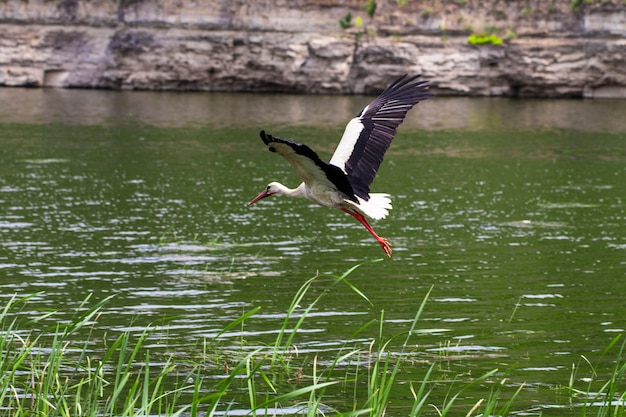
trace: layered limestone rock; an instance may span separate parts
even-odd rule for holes
[[[365,0],[258,1],[251,4],[236,1],[188,2],[141,0],[80,2],[76,0],[46,1],[6,0],[0,3],[0,85],[128,89],[297,92],[306,93],[372,93],[386,86],[392,78],[405,73],[423,73],[439,94],[572,97],[626,97],[626,5],[623,1],[561,2],[485,0],[380,1],[372,18],[365,13]],[[471,45],[467,36],[487,32],[505,41],[499,45]],[[338,22],[350,13],[352,28],[342,29]]]

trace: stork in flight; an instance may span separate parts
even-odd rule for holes
[[[348,123],[336,150],[328,163],[324,161],[308,146],[289,140],[277,138],[261,130],[260,137],[271,152],[275,152],[283,156],[293,167],[303,182],[296,189],[291,189],[277,182],[271,182],[261,193],[248,203],[248,207],[264,198],[275,195],[283,195],[306,198],[319,205],[337,208],[351,215],[363,225],[381,246],[387,256],[391,257],[392,249],[388,240],[377,235],[368,222],[366,216],[376,220],[384,218],[392,207],[389,194],[370,192],[369,186],[373,181],[385,154],[406,114],[417,103],[430,97],[427,81],[418,81],[419,75],[409,77],[405,75],[395,81]]]

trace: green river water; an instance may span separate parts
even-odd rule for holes
[[[0,95],[0,299],[37,294],[19,314],[27,319],[58,312],[27,327],[32,331],[47,332],[72,315],[90,293],[94,302],[115,293],[98,320],[96,333],[112,337],[127,329],[140,332],[151,323],[169,317],[150,338],[153,355],[173,356],[183,362],[202,353],[202,345],[237,317],[256,307],[262,308],[249,321],[222,336],[224,352],[272,344],[295,292],[308,279],[320,273],[319,291],[330,282],[325,274],[340,274],[364,262],[348,279],[371,300],[371,304],[346,286],[337,286],[317,304],[292,342],[306,373],[314,356],[329,361],[345,346],[367,350],[379,329],[378,323],[354,335],[366,322],[384,317],[383,331],[389,336],[405,332],[426,294],[431,291],[408,354],[387,415],[406,415],[412,401],[408,381],[420,381],[429,365],[438,360],[437,379],[462,383],[497,368],[494,381],[504,380],[508,396],[524,384],[513,408],[522,415],[576,416],[581,412],[562,391],[581,355],[607,373],[615,360],[615,352],[602,353],[615,337],[626,333],[626,101],[470,99],[436,97],[420,104],[406,117],[371,190],[392,194],[394,207],[387,219],[371,223],[376,231],[393,242],[394,258],[368,264],[385,256],[378,245],[356,221],[338,210],[316,207],[303,200],[273,197],[248,208],[244,205],[274,179],[294,188],[299,182],[288,163],[266,150],[258,136],[259,130],[306,143],[328,160],[347,122],[371,98],[356,97],[3,89]],[[464,393],[457,403],[461,416],[492,388],[481,383]],[[351,389],[328,393],[328,403],[340,410],[351,410]],[[229,408],[246,410],[245,398],[233,397]],[[590,374],[584,366],[575,382],[582,387]],[[206,378],[219,378],[223,369],[206,369]],[[430,400],[435,404],[447,395],[445,388]]]

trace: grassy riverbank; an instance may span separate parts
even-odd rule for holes
[[[274,415],[278,414],[364,416],[403,415],[417,416],[424,415],[509,415],[517,411],[532,415],[548,415],[541,410],[525,410],[516,406],[517,396],[525,389],[524,384],[509,384],[506,374],[496,369],[460,380],[442,377],[440,357],[422,364],[423,376],[418,380],[408,380],[402,372],[403,366],[411,366],[411,352],[418,346],[412,341],[415,336],[432,330],[422,328],[420,318],[427,305],[428,293],[424,296],[405,332],[391,336],[384,334],[385,312],[381,311],[378,319],[368,321],[353,334],[355,338],[366,330],[376,329],[378,336],[370,339],[367,348],[346,345],[331,359],[298,354],[297,335],[320,300],[339,286],[346,286],[368,302],[369,298],[347,279],[356,266],[340,276],[316,276],[305,282],[294,296],[273,344],[264,346],[241,345],[235,350],[224,346],[222,336],[243,327],[260,309],[255,308],[244,313],[212,338],[201,340],[201,354],[182,360],[174,354],[154,356],[151,352],[152,334],[167,323],[157,323],[146,329],[134,329],[131,322],[116,336],[100,329],[98,320],[111,297],[95,301],[88,296],[70,321],[59,323],[49,332],[29,330],[55,313],[36,311],[36,295],[10,298],[0,313],[0,416],[148,416]],[[570,380],[561,382],[558,390],[563,400],[558,412],[549,415],[625,416],[626,359],[623,340],[618,335],[605,350],[602,357],[615,365],[609,369],[601,369],[585,356],[573,365]],[[390,401],[393,391],[408,385],[411,398],[409,407],[399,409]],[[480,384],[488,394],[468,405],[463,394]],[[442,397],[430,395],[435,391],[447,393]],[[345,401],[336,400],[339,391]]]

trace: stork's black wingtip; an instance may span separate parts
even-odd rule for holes
[[[268,137],[265,132],[266,131],[262,130],[260,132],[260,136],[265,145],[268,145],[269,141]]]
[[[393,82],[387,87],[386,91],[390,91],[399,90],[405,88],[421,87],[423,89],[427,88],[430,80],[419,80],[422,76],[422,74],[408,75],[410,74],[404,74],[397,79]]]

